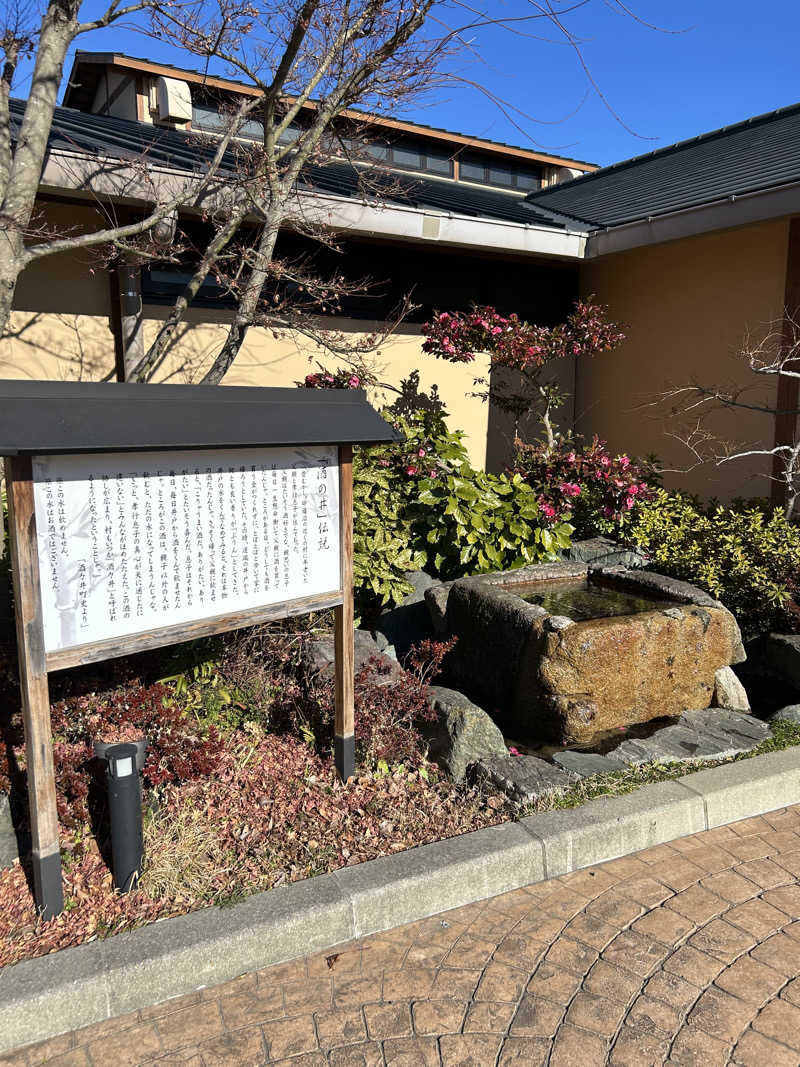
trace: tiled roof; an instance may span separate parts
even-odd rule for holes
[[[527,199],[531,206],[552,210],[601,228],[632,222],[800,181],[800,104],[795,104],[599,170],[569,182],[529,194]]]
[[[49,143],[51,149],[79,151],[99,156],[136,159],[144,157],[150,162],[191,171],[213,156],[214,146],[208,138],[185,132],[97,114],[56,107]],[[517,195],[471,187],[464,183],[391,172],[387,177],[386,201],[422,208],[427,207],[459,215],[564,229],[563,223],[554,220],[545,212],[540,212]],[[360,197],[358,169],[348,162],[333,162],[329,165],[308,167],[304,173],[303,183],[316,190],[350,198]],[[21,120],[25,102],[13,99],[10,103],[12,122]],[[228,170],[233,170],[233,159],[229,153]]]

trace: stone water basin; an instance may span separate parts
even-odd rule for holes
[[[584,563],[542,565],[462,579],[450,587],[445,614],[446,633],[459,639],[446,664],[457,685],[501,722],[508,733],[514,731],[560,745],[587,742],[599,733],[656,719],[678,717],[687,709],[701,709],[710,706],[717,669],[745,659],[736,619],[720,603],[696,587],[651,572],[618,568],[588,568]]]

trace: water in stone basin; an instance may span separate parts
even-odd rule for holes
[[[619,589],[591,584],[582,580],[539,582],[516,588],[509,586],[507,590],[527,602],[539,605],[551,614],[567,617],[577,621],[641,613],[676,606],[676,602],[663,599],[657,599]]]

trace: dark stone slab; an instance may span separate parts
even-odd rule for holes
[[[628,765],[620,759],[613,755],[606,755],[570,750],[556,753],[553,757],[553,763],[572,777],[583,778],[628,770]]]
[[[522,803],[534,800],[539,797],[563,791],[569,788],[572,780],[569,775],[552,764],[533,756],[508,756],[482,760],[475,764],[474,769],[476,776],[489,781],[513,800]]]
[[[694,762],[700,760],[724,759],[753,749],[769,736],[769,726],[750,715],[722,709],[709,708],[688,711],[675,723],[658,730],[649,737],[623,741],[613,752],[614,757],[634,766],[652,762]]]

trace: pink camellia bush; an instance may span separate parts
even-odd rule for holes
[[[546,378],[548,365],[565,358],[586,358],[610,351],[624,339],[622,328],[608,319],[606,308],[590,298],[578,301],[564,322],[552,327],[527,323],[514,314],[504,316],[492,307],[476,307],[468,312],[438,312],[423,327],[424,334],[423,351],[451,362],[472,363],[480,352],[489,355],[489,373],[484,377],[476,377],[474,381],[482,396],[515,417],[515,433],[519,432],[521,420],[533,414],[541,422],[549,448],[555,447],[557,437],[552,415],[563,402],[564,397],[557,383]]]
[[[308,374],[301,385],[306,388],[327,389],[362,389],[367,385],[362,376],[345,367],[338,369],[334,372],[321,371]]]
[[[524,372],[541,368],[554,360],[570,356],[590,356],[613,349],[625,337],[620,328],[606,318],[605,308],[590,299],[579,301],[564,323],[551,327],[526,323],[515,314],[502,316],[493,307],[477,307],[469,312],[438,312],[423,328],[426,338],[423,344],[423,351],[452,362],[472,362],[478,352],[490,353],[492,364]]]
[[[576,526],[579,536],[599,532],[616,532],[623,520],[639,502],[651,498],[656,483],[650,464],[633,462],[626,454],[612,455],[604,442],[596,436],[589,443],[582,443],[574,438],[567,438],[550,448],[543,442],[529,445],[517,439],[514,469],[536,490],[540,510],[552,522],[568,520]]]

